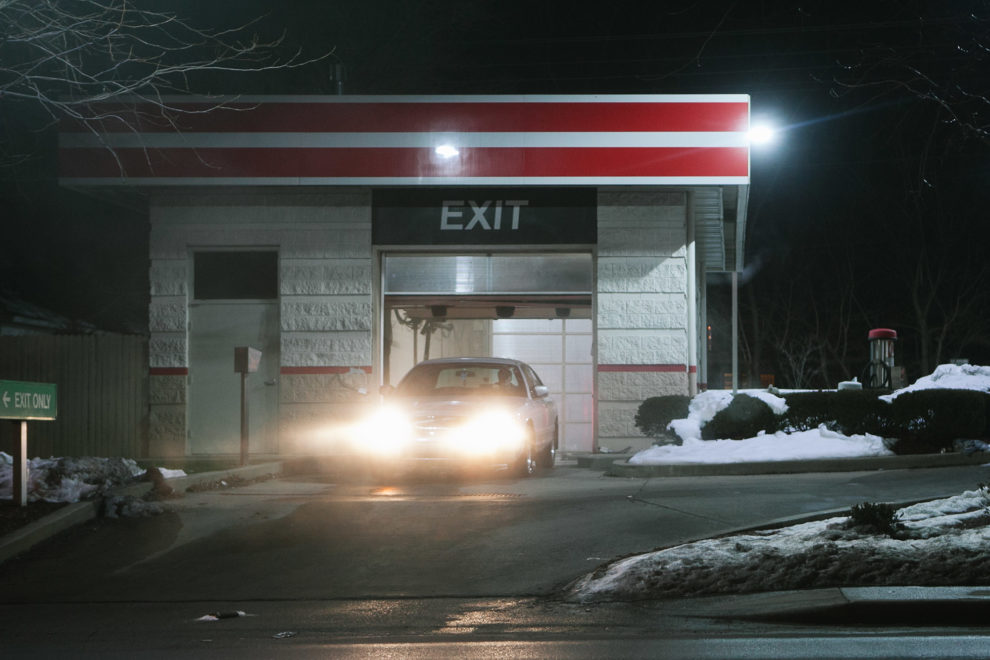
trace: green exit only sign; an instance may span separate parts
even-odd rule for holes
[[[55,420],[57,413],[57,385],[49,383],[10,381],[0,380],[0,419],[31,420]]]

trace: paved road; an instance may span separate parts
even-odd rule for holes
[[[151,593],[163,600],[332,599],[336,598],[521,596],[545,594],[614,557],[670,545],[788,516],[846,507],[864,501],[893,501],[953,494],[990,480],[989,468],[971,467],[865,473],[676,478],[641,480],[604,477],[595,472],[565,467],[531,480],[496,479],[474,483],[439,479],[414,479],[387,485],[339,482],[320,475],[286,478],[228,490],[187,495],[173,503],[174,512],[150,519],[97,521],[73,531],[31,554],[30,558],[0,566],[1,602],[50,601],[142,601]]]
[[[479,643],[500,642],[488,650],[505,656],[507,640],[558,641],[582,637],[679,638],[689,650],[691,625],[711,635],[711,623],[676,623],[638,606],[588,607],[546,602],[538,598],[612,558],[788,517],[841,508],[865,501],[903,501],[958,493],[990,480],[990,469],[976,466],[933,470],[728,477],[620,479],[566,466],[530,480],[494,479],[472,482],[417,478],[390,484],[338,481],[323,475],[295,476],[228,490],[190,494],[172,503],[173,512],[152,518],[96,521],[66,533],[23,557],[0,565],[0,630],[5,648],[28,652],[90,649],[96,655],[144,645],[156,650],[237,649],[252,639],[270,650],[274,634],[287,632],[311,650],[344,643],[335,650],[359,658],[363,652],[344,646],[407,636],[418,644],[450,641],[458,635],[473,634]],[[206,623],[195,621],[202,614],[239,610],[255,615]],[[715,626],[719,635],[731,635],[739,629],[723,622]],[[436,646],[434,652],[454,652],[455,646]],[[525,653],[548,651],[537,644]],[[647,647],[631,646],[632,656]]]

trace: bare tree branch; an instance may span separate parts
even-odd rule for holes
[[[330,52],[307,58],[300,49],[285,51],[285,35],[265,40],[252,32],[260,19],[227,30],[202,29],[174,15],[149,8],[134,0],[0,0],[0,107],[10,103],[29,103],[50,125],[65,118],[78,122],[94,135],[101,135],[114,124],[135,131],[138,121],[154,120],[175,127],[178,116],[192,112],[208,112],[225,107],[230,101],[195,88],[192,80],[220,74],[236,73],[255,74],[302,67],[327,58]],[[201,97],[217,99],[192,111],[169,97],[196,94]],[[9,153],[0,155],[0,163],[9,164],[24,157]]]

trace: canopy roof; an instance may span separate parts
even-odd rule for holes
[[[170,119],[164,119],[161,106],[141,102],[107,107],[97,128],[67,121],[61,128],[59,151],[60,182],[65,186],[111,189],[174,186],[366,186],[532,185],[715,187],[697,196],[696,216],[709,269],[736,269],[741,262],[750,169],[748,135],[750,107],[749,95],[545,95],[537,96],[265,96],[222,99],[187,97],[163,99]]]

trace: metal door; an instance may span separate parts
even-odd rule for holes
[[[234,373],[234,347],[249,346],[262,351],[262,359],[258,371],[247,376],[247,399],[249,407],[250,453],[271,454],[278,452],[278,433],[279,312],[277,303],[197,303],[190,306],[190,323],[189,446],[190,454],[240,454],[240,374]]]
[[[550,390],[551,395],[556,402],[560,427],[560,452],[587,452],[593,449],[592,409],[593,403],[592,321],[588,319],[547,320],[529,319],[500,319],[492,322],[492,356],[519,359],[530,364]]]

